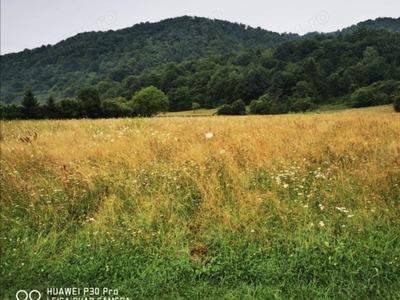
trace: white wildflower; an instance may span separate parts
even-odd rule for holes
[[[205,134],[206,139],[210,139],[215,135],[211,132],[209,132]]]
[[[336,209],[342,212],[346,213],[349,211],[344,207],[335,207]]]

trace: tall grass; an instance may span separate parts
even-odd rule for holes
[[[398,299],[400,295],[400,125],[399,118],[388,106],[374,109],[350,110],[335,113],[275,116],[219,117],[49,121],[14,121],[1,123],[1,299],[15,299],[15,292],[21,289],[36,289],[45,292],[48,287],[93,286],[118,289],[121,296],[137,299],[331,299]],[[205,138],[207,131],[214,134],[212,138]]]

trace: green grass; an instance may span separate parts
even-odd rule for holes
[[[213,115],[217,112],[218,108],[208,109],[201,108],[195,111],[191,110],[187,111],[171,112],[168,112],[160,116],[209,116]]]
[[[171,118],[62,121],[15,121],[2,123],[1,146],[1,175],[0,232],[1,244],[0,299],[14,299],[18,290],[40,290],[45,300],[48,287],[92,287],[117,289],[120,297],[132,299],[400,299],[400,159],[399,155],[400,123],[390,108],[380,107],[375,109],[350,110],[331,114],[198,118]],[[205,133],[212,130],[214,137],[206,140]],[[30,144],[23,140],[26,135],[31,137]]]

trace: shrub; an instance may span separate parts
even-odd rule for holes
[[[223,105],[218,109],[217,114],[220,115],[232,115],[232,109],[230,105],[226,104]]]
[[[306,97],[304,98],[300,98],[295,101],[292,105],[292,110],[296,112],[304,112],[310,109],[312,105],[312,101],[310,97]]]
[[[132,109],[128,106],[127,102],[124,98],[120,97],[113,99],[108,99],[102,102],[101,106],[102,108],[103,116],[106,117],[116,118],[121,117],[126,117],[131,115],[132,113]]]
[[[376,95],[370,87],[363,87],[356,90],[356,91],[352,93],[350,98],[351,100],[352,107],[356,108],[372,106],[375,105],[376,101]]]
[[[232,103],[231,108],[232,114],[235,115],[244,115],[246,112],[246,106],[244,102],[240,99]]]
[[[259,100],[254,100],[250,103],[249,107],[250,113],[253,114],[262,114],[263,106],[263,101]]]
[[[194,114],[195,112],[195,111],[201,108],[201,105],[197,102],[193,102],[192,105],[192,107],[191,107],[193,111]]]

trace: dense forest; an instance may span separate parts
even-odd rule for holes
[[[194,102],[203,108],[224,107],[240,102],[250,106],[250,112],[264,114],[303,111],[328,103],[340,103],[354,107],[393,103],[400,86],[400,19],[381,18],[374,21],[369,20],[331,34],[314,33],[301,37],[295,34],[280,34],[240,24],[194,17],[181,17],[154,23],[142,23],[126,29],[116,31],[83,33],[54,45],[1,56],[1,109],[3,118],[21,117],[21,110],[34,103],[34,107],[45,104],[33,117],[51,117],[45,107],[52,107],[52,118],[86,117],[78,93],[90,89],[96,94],[98,113],[94,117],[121,116],[134,115],[132,100],[139,91],[151,86],[168,97],[168,111],[190,110]],[[22,107],[18,105],[9,103],[22,103]]]
[[[6,103],[21,101],[24,90],[28,88],[34,91],[40,101],[44,101],[50,93],[56,98],[76,96],[76,92],[84,85],[98,85],[103,91],[110,89],[113,84],[120,82],[128,76],[133,75],[139,75],[146,70],[150,70],[162,64],[170,62],[178,63],[185,60],[196,59],[218,54],[223,54],[257,48],[267,49],[273,45],[297,36],[290,34],[280,34],[264,30],[260,28],[255,29],[245,25],[218,20],[186,16],[166,20],[155,23],[145,23],[137,24],[132,27],[115,31],[82,33],[67,39],[53,46],[49,45],[31,50],[26,50],[19,53],[8,54],[1,57],[2,73],[1,100]],[[109,97],[105,94],[102,98]]]

